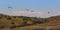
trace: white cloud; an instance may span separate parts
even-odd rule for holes
[[[34,12],[30,11],[13,11],[9,14],[21,16],[40,16],[44,15],[44,12],[38,11],[32,11]]]

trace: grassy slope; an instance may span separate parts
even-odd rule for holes
[[[0,21],[2,21],[0,22],[0,26],[6,26],[6,28],[4,30],[7,29],[9,30],[11,26],[12,27],[12,26],[19,26],[19,25],[23,24],[24,21],[23,21],[23,19],[26,19],[27,20],[28,19],[29,21],[25,21],[32,24],[31,22],[39,20],[45,23],[42,23],[42,24],[35,24],[36,25],[24,26],[24,27],[16,27],[16,28],[13,28],[13,30],[28,30],[28,29],[36,29],[36,28],[48,28],[49,27],[49,28],[60,28],[60,16],[53,16],[53,17],[50,17],[45,19],[45,18],[36,18],[36,17],[25,17],[25,16],[8,16],[8,15],[3,15],[3,14],[0,14]],[[44,20],[48,20],[48,22],[44,22]],[[10,17],[11,19],[5,19]],[[14,23],[14,24],[11,24],[11,23]],[[13,17],[15,17],[13,18]],[[2,17],[2,18],[1,17]],[[27,18],[27,19],[26,18]],[[43,20],[43,21],[42,20]]]
[[[48,23],[40,24],[29,26],[16,28],[14,30],[16,29],[21,30],[19,29],[24,30],[32,29],[36,29],[40,28],[38,29],[43,28],[45,29],[46,28],[58,29],[60,29],[60,16],[56,16],[48,18],[49,22]]]

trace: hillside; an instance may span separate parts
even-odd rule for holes
[[[14,29],[21,30],[25,30],[26,28],[26,30],[30,28],[34,28],[32,29],[39,28],[37,29],[41,28],[45,28],[47,27],[51,28],[49,27],[58,28],[59,27],[60,29],[60,16],[54,16],[47,18],[39,18],[33,17],[21,16],[11,16],[3,14],[0,14],[0,29],[5,29],[3,30],[8,29],[8,30],[11,29],[16,30]]]

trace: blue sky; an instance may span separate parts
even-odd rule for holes
[[[47,16],[45,17],[52,15],[56,14],[56,13],[60,12],[60,0],[0,0],[0,12],[7,13],[9,14],[9,12],[16,11],[25,10],[25,8],[35,11],[42,11],[46,13],[46,14],[43,15],[43,17]],[[8,9],[8,6],[12,6],[14,8],[12,9]],[[46,12],[50,11],[52,13],[49,14]],[[9,11],[10,10],[12,11]]]

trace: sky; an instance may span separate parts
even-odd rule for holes
[[[10,15],[12,15],[23,16],[21,15],[26,16],[33,16],[44,17],[48,17],[58,15],[60,15],[60,0],[0,0],[0,13],[4,13]],[[8,8],[9,6],[13,8]],[[48,13],[49,12],[51,13]]]

